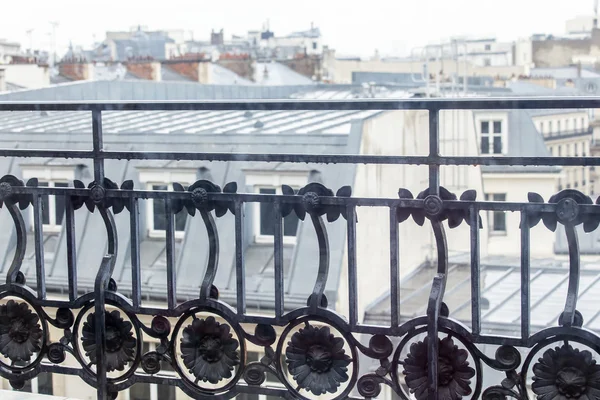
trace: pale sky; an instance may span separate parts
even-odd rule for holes
[[[311,21],[321,29],[324,43],[336,49],[339,54],[369,57],[377,48],[382,55],[408,55],[413,48],[456,35],[494,36],[501,40],[512,40],[535,33],[564,34],[566,20],[576,16],[593,14],[593,0],[370,0],[366,1],[346,0],[223,0],[217,1],[191,0],[2,0],[1,8],[0,38],[21,42],[24,49],[29,47],[28,30],[33,28],[32,37],[33,47],[51,49],[51,21],[59,22],[56,31],[58,49],[66,49],[69,41],[89,48],[94,39],[103,40],[105,30],[126,30],[139,24],[144,25],[153,30],[166,29],[182,29],[193,32],[196,39],[208,39],[211,29],[224,29],[226,38],[234,34],[244,34],[249,30],[261,29],[264,22],[269,18],[271,30],[277,35],[309,28]]]

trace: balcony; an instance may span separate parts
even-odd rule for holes
[[[21,122],[0,123],[0,130],[6,139],[0,153],[8,170],[20,172],[0,178],[0,198],[6,224],[4,282],[0,287],[0,376],[18,389],[42,374],[69,375],[95,389],[97,399],[113,399],[140,383],[175,388],[193,398],[223,399],[256,395],[292,398],[361,398],[390,397],[426,399],[581,398],[600,398],[600,338],[586,321],[596,321],[600,311],[592,299],[577,303],[584,294],[593,293],[600,278],[595,262],[583,263],[577,237],[596,230],[600,222],[600,207],[586,194],[571,189],[550,195],[520,193],[529,201],[481,201],[485,197],[469,187],[454,193],[444,186],[444,167],[480,168],[489,174],[502,167],[521,175],[538,171],[554,176],[561,166],[597,166],[600,159],[587,157],[445,155],[441,149],[445,132],[439,115],[447,110],[505,110],[600,107],[599,99],[570,97],[566,99],[518,98],[367,100],[341,101],[0,103],[0,112],[87,113],[91,127],[90,136],[77,130],[74,137],[40,135],[39,147],[24,144],[22,130],[3,130],[15,124],[35,125],[28,114],[15,114]],[[187,151],[128,147],[120,135],[103,130],[106,116],[129,112],[233,111],[244,114],[259,111],[408,111],[426,117],[425,135],[414,136],[427,143],[427,154],[351,154],[340,143],[353,138],[330,135],[313,151],[285,151],[303,148],[306,139],[289,136],[296,147],[277,144],[272,152],[212,151],[209,143],[188,144],[202,135],[187,136]],[[368,187],[352,187],[353,180],[336,179],[332,188],[325,174],[314,172],[317,164],[337,178],[342,172],[367,165],[385,166],[393,176],[407,166],[426,166],[424,187],[396,187],[397,197],[373,196]],[[273,270],[269,285],[250,282],[248,228],[251,214],[264,205],[273,240],[259,244],[272,252]],[[218,163],[244,163],[247,180],[259,165],[290,165],[274,192],[251,192]],[[482,264],[484,232],[501,227],[518,239],[517,259],[495,267]],[[195,182],[137,186],[144,179],[124,179],[125,163],[133,161],[141,177],[152,163],[171,177],[180,177],[186,162],[202,172]],[[553,232],[566,236],[568,256],[562,267],[532,265],[534,251],[553,247]],[[139,211],[148,200],[154,209],[164,209],[164,234],[142,240],[147,223]],[[143,269],[144,247],[149,243],[164,243],[165,269],[150,275]],[[517,332],[494,330],[486,316],[512,301],[514,306],[508,321]],[[549,305],[559,318],[540,326],[531,311],[551,299],[561,306]],[[80,172],[66,185],[42,185],[42,175],[54,173],[60,174],[69,168]],[[422,259],[420,279],[405,271],[401,261],[407,256]],[[432,238],[433,256],[428,258],[416,244],[416,232]],[[291,215],[300,220],[297,241],[289,244],[286,226]],[[505,284],[504,300],[492,304],[489,291]],[[361,211],[383,210],[384,219],[358,218]],[[64,221],[53,220],[48,211],[64,203]],[[310,178],[303,186],[296,179],[300,165]],[[494,218],[495,213],[514,215],[516,224]],[[186,215],[185,236],[178,236],[180,214]],[[51,259],[46,246],[49,239],[59,242]],[[450,252],[455,241],[468,250],[461,255]],[[484,276],[493,269],[498,279],[490,283]],[[358,271],[371,269],[370,277],[358,279]],[[261,358],[251,358],[249,348],[260,349]],[[548,277],[542,294],[537,290],[544,274]],[[247,140],[238,135],[227,146]],[[413,315],[404,309],[417,301]],[[77,123],[52,120],[61,127]],[[184,280],[198,278],[196,287]],[[262,269],[251,277],[267,276]],[[49,225],[59,228],[47,233]]]

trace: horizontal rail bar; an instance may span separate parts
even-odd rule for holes
[[[93,101],[79,102],[75,101],[59,102],[0,102],[0,111],[117,111],[154,110],[158,111],[199,110],[271,110],[275,111],[282,110],[421,110],[436,109],[441,110],[464,109],[476,110],[497,109],[546,109],[569,108],[600,108],[600,98],[589,96],[571,96],[569,97],[506,97],[498,98],[482,97],[451,99],[443,98],[421,99],[402,99],[398,100],[380,99],[356,100],[254,100],[233,101],[213,100],[191,101],[187,100],[169,101],[121,101],[111,102]]]
[[[467,210],[473,205],[477,205],[478,210],[513,211],[527,210],[541,212],[556,212],[556,204],[542,203],[496,202],[487,201],[443,200],[444,208],[455,210]],[[324,205],[347,205],[381,207],[402,207],[423,208],[423,200],[410,199],[347,197],[320,197],[319,201]],[[223,201],[262,202],[272,203],[276,201],[295,204],[302,203],[302,195],[287,195],[240,193],[207,193],[209,200]],[[106,190],[106,197],[149,199],[153,198],[166,199],[190,199],[192,192],[181,192],[152,190]],[[90,189],[43,187],[11,187],[14,194],[32,194],[90,196]],[[595,214],[600,213],[600,205],[580,204],[578,208],[580,213],[588,213]]]
[[[76,158],[91,159],[98,158],[102,159],[131,160],[167,160],[260,162],[278,162],[332,164],[369,164],[404,165],[456,165],[479,166],[483,165],[496,166],[600,166],[600,157],[496,157],[474,156],[396,156],[361,155],[329,154],[319,155],[315,154],[259,153],[222,153],[135,151],[99,151],[96,155],[93,151],[79,150],[67,150],[19,149],[0,149],[0,157],[21,157]]]

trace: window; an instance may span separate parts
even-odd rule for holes
[[[491,60],[488,58],[484,58],[484,66],[491,66]]]
[[[562,178],[559,178],[558,181],[558,191],[561,191],[563,188],[562,182]]]
[[[133,385],[124,396],[130,400],[176,400],[176,391],[174,386],[143,383],[138,383]],[[167,362],[161,360],[161,369],[158,375],[174,375],[172,366]],[[156,349],[156,343],[143,342],[143,354]],[[143,369],[138,371],[143,374]]]
[[[165,213],[165,199],[148,199],[148,226],[149,236],[154,237],[164,237],[166,233],[167,223],[167,217]],[[179,238],[183,237],[187,216],[187,211],[185,208],[175,215],[175,237]],[[173,187],[172,184],[157,184],[150,183],[146,185],[151,190],[173,191]],[[187,184],[183,187],[187,189]]]
[[[54,167],[21,165],[23,177],[25,181],[35,177],[38,178],[38,186],[43,187],[69,187],[71,182],[75,179],[75,166],[67,166],[69,167],[60,166]],[[44,233],[55,233],[60,232],[64,220],[65,208],[65,196],[60,196],[50,195],[48,196],[42,196],[41,200],[42,206],[42,221]],[[29,210],[31,221],[33,220],[33,206]],[[33,228],[33,221],[31,227]]]
[[[281,186],[285,184],[296,190],[306,185],[308,181],[309,171],[287,171],[279,173],[278,171],[248,171],[245,171],[245,181],[246,185],[252,187],[252,192],[263,194],[281,194]],[[258,243],[272,243],[274,239],[275,227],[275,217],[273,203],[262,203],[257,202],[246,205],[252,208],[252,212],[253,216],[252,221],[254,241]],[[295,243],[299,220],[295,213],[293,212],[283,219],[283,242],[290,244]]]
[[[488,211],[488,217],[489,233],[495,235],[502,234],[506,234],[506,216],[505,212],[501,211]],[[506,194],[494,193],[496,194],[485,194],[485,201],[506,201]]]
[[[257,241],[269,241],[272,236],[273,237],[275,233],[275,215],[272,203],[259,203],[259,212]],[[299,219],[294,212],[293,212],[283,218],[283,232],[284,240],[287,238],[295,238],[299,222]],[[258,192],[261,194],[281,194],[281,188],[259,188]]]
[[[578,155],[579,146],[578,143],[575,143],[574,146],[574,156],[577,157]]]
[[[312,42],[312,49],[315,50],[316,50],[318,45],[317,42]]]
[[[482,120],[480,123],[481,147],[481,154],[503,154],[503,145],[502,140],[503,133],[502,129],[503,125],[503,121],[499,120]]]
[[[570,129],[574,131],[576,130],[576,119],[574,118],[572,118],[571,125]]]
[[[585,118],[582,117],[581,120],[581,129],[583,132],[586,128],[585,127]]]
[[[544,123],[542,120],[540,123],[540,133],[542,133],[543,135],[544,131]]]
[[[562,156],[562,147],[560,144],[558,147],[558,155],[559,157]]]
[[[559,132],[561,132],[561,121],[559,120],[557,120],[557,132],[561,133]]]
[[[553,123],[552,121],[548,121],[549,128],[549,132],[551,136],[553,132]]]
[[[190,182],[196,182],[198,170],[194,169],[171,169],[167,168],[162,170],[152,169],[139,169],[139,181],[149,190],[160,190],[173,191],[172,182],[177,182],[183,185],[186,190]],[[165,199],[150,199],[146,201],[146,224],[148,232],[148,236],[160,238],[165,237],[166,233],[167,220],[165,212]],[[182,211],[174,216],[175,228],[174,236],[178,239],[183,238],[187,217],[187,212],[184,208]]]
[[[43,372],[45,373],[41,373],[34,378],[28,381],[25,381],[25,384],[23,388],[18,391],[27,392],[35,394],[52,395],[54,394],[53,389],[52,374]]]
[[[65,212],[65,197],[63,196],[46,195],[41,197],[42,209],[42,218],[43,228],[45,232],[60,232]],[[37,186],[44,187],[67,187],[70,185],[66,182],[45,182],[39,181]],[[33,218],[33,208],[31,208],[31,215]],[[32,224],[32,230],[33,228],[33,222]]]
[[[486,44],[484,48],[485,48],[485,51],[489,51],[491,50],[491,46],[490,44]]]
[[[582,186],[585,186],[586,184],[586,176],[585,171],[586,173],[586,169],[584,166],[581,171],[582,181]]]

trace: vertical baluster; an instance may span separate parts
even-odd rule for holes
[[[390,240],[390,276],[391,310],[391,326],[396,328],[399,324],[400,306],[400,297],[399,290],[400,286],[399,277],[399,256],[398,229],[399,225],[397,221],[396,213],[397,207],[391,206],[389,211],[390,213],[389,218]]]
[[[66,196],[65,203],[65,214],[66,236],[67,258],[68,275],[69,295],[70,301],[74,301],[77,297],[78,292],[77,285],[77,254],[75,232],[74,209],[71,196]]]
[[[42,197],[39,193],[33,194],[34,232],[36,265],[37,291],[38,297],[41,299],[45,299],[46,295],[45,274],[44,249],[43,226],[43,222],[42,211],[43,213]]]
[[[102,119],[101,111],[98,109],[94,109],[92,112],[92,139],[94,158],[94,179],[98,184],[102,184],[104,179],[104,161],[101,155],[103,144]]]
[[[354,205],[349,204],[346,206],[347,224],[348,268],[348,276],[349,316],[350,326],[355,327],[358,321],[357,302],[358,291],[357,286],[357,274],[356,251],[356,211]]]
[[[530,230],[527,217],[527,213],[524,209],[521,213],[521,289],[521,330],[522,340],[525,341],[528,339],[530,332]]]
[[[274,242],[274,259],[275,281],[275,311],[277,320],[284,314],[284,288],[283,265],[283,232],[282,230],[283,226],[281,205],[277,199],[274,204],[275,223]]]
[[[141,281],[140,258],[139,220],[139,203],[138,198],[132,197],[129,199],[130,219],[131,258],[132,280],[132,300],[134,308],[139,308],[141,304]]]
[[[481,315],[480,298],[481,294],[480,279],[480,254],[479,231],[479,211],[476,206],[472,206],[469,210],[470,233],[471,249],[471,282],[472,332],[475,335],[479,335],[481,331]]]
[[[165,211],[167,220],[166,227],[166,252],[167,274],[167,297],[169,310],[175,308],[177,304],[176,289],[176,270],[175,266],[174,241],[174,234],[175,228],[174,217],[172,209],[172,205],[170,199],[166,198],[165,201]]]
[[[240,316],[245,314],[246,310],[245,281],[244,255],[243,242],[243,203],[240,201],[235,201],[235,237],[236,259],[236,283],[237,305],[237,311]]]
[[[429,109],[429,162],[437,161],[439,154],[439,109]],[[430,194],[435,194],[439,195],[439,174],[440,168],[439,164],[429,164],[429,182]]]

